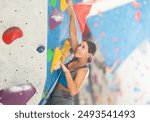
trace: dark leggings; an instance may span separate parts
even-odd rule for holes
[[[57,90],[59,91],[53,91],[48,100],[46,104],[47,105],[73,105],[74,103],[74,98],[69,94],[71,93],[61,90]]]

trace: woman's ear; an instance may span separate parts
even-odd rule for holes
[[[94,54],[90,53],[88,54],[88,58],[92,58],[94,56],[92,55]]]
[[[88,58],[88,63],[90,63],[92,59],[93,55],[94,54],[89,53]]]

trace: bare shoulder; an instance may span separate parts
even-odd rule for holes
[[[77,71],[77,75],[79,75],[88,76],[89,72],[89,68],[85,67],[87,68],[82,68]]]

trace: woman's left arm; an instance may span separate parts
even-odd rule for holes
[[[77,72],[75,80],[73,80],[73,79],[70,72],[62,62],[61,65],[66,77],[68,88],[70,92],[71,95],[74,96],[79,92],[79,90],[81,87],[83,83],[83,82],[85,79],[87,75],[88,71],[88,69],[84,68],[81,69]]]

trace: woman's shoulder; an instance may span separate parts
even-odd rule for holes
[[[80,75],[78,76],[83,75],[86,79],[88,77],[89,73],[89,68],[87,67],[83,68],[81,68],[78,70],[76,75]]]
[[[84,66],[80,68],[79,68],[77,72],[80,73],[85,73],[85,74],[89,73],[89,69],[88,66],[84,65],[86,66]]]

